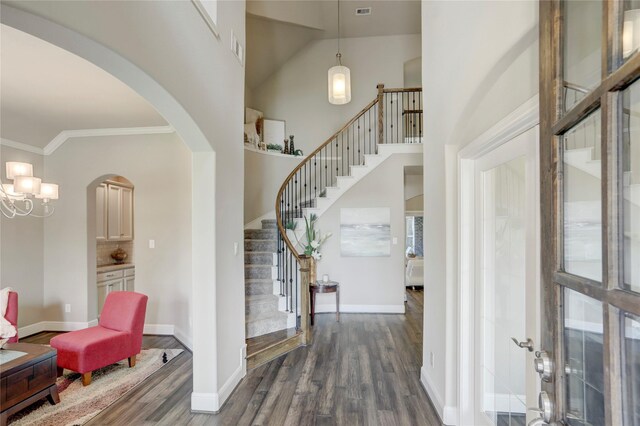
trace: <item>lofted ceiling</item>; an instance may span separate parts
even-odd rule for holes
[[[248,0],[246,17],[247,49],[246,86],[252,90],[262,83],[301,49],[313,40],[338,38],[338,2],[333,0]],[[421,2],[414,0],[340,0],[340,34],[342,38],[363,37],[410,34],[419,34],[421,30]],[[371,16],[356,16],[356,8],[371,7]]]
[[[0,25],[0,137],[42,149],[62,131],[69,130],[159,126],[167,125],[166,121],[140,96],[119,80],[88,61],[35,37],[5,25]]]

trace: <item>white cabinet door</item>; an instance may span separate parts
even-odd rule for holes
[[[96,239],[99,241],[103,241],[107,239],[107,184],[100,184],[96,189]]]
[[[124,290],[127,291],[135,291],[135,285],[134,287],[135,277],[131,276],[132,277],[125,277],[124,280]]]
[[[99,284],[97,288],[98,298],[98,314],[99,316],[101,312],[105,302],[108,292],[108,286],[103,284]]]
[[[133,239],[133,192],[131,188],[126,188],[121,188],[120,219],[120,239],[129,240]]]
[[[119,240],[121,235],[120,211],[121,207],[121,187],[112,185],[108,185],[108,225],[108,240]]]

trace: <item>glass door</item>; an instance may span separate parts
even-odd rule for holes
[[[542,373],[541,414],[539,424],[560,423],[575,425],[640,425],[640,80],[640,1],[540,1],[540,106],[541,128],[540,150],[542,258],[542,347],[548,357],[540,356],[536,366]]]
[[[476,261],[476,293],[475,320],[476,328],[475,405],[476,409],[474,425],[525,425],[527,421],[527,407],[537,404],[538,381],[534,371],[528,367],[534,360],[534,347],[539,340],[539,294],[537,281],[536,196],[535,151],[538,135],[537,128],[533,128],[475,161],[476,202],[477,220],[475,227],[477,234]]]

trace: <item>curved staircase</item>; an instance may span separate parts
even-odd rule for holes
[[[422,153],[422,88],[400,89],[385,89],[383,85],[378,85],[377,97],[297,166],[284,181],[276,197],[275,218],[262,220],[260,229],[245,229],[245,282],[248,367],[254,367],[301,345],[311,343],[311,330],[309,326],[308,290],[315,277],[315,260],[300,254],[286,232],[304,229],[304,217],[321,216],[338,199],[394,153]],[[267,343],[270,335],[275,341]]]

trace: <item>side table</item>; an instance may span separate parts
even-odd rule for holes
[[[310,293],[311,315],[311,320],[310,324],[314,326],[315,304],[315,295],[319,293],[336,293],[336,321],[339,322],[339,283],[334,281],[325,282],[321,281],[316,281],[316,285],[310,285],[309,288]]]
[[[5,355],[12,351],[18,356],[0,364],[0,404],[1,408],[0,417],[0,425],[5,426],[10,415],[45,397],[53,404],[60,402],[56,384],[57,372],[57,353],[55,349],[42,345],[19,343],[5,344]]]

